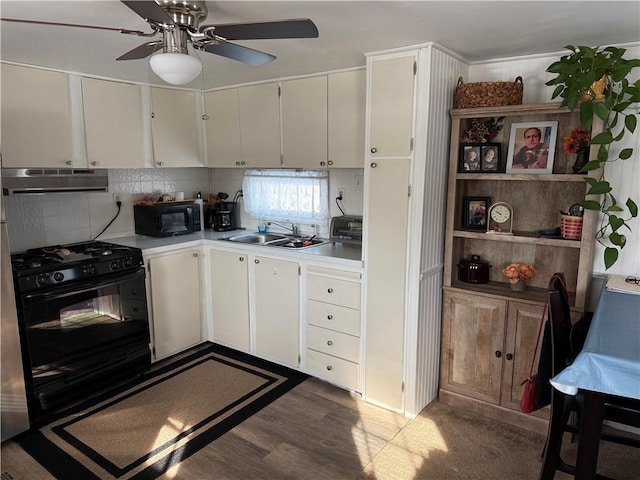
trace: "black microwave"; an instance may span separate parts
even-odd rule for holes
[[[147,205],[145,204],[134,205],[134,215],[135,233],[157,237],[171,236],[196,232],[201,230],[200,216],[200,205],[195,203],[182,203],[178,204],[164,203]]]

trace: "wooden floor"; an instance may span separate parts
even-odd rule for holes
[[[309,379],[166,473],[162,479],[201,480],[337,480],[492,479],[536,479],[543,436],[436,403],[429,406],[417,418],[410,421],[403,416],[366,403],[350,393],[314,379]],[[1,480],[48,480],[53,478],[13,442],[2,444]],[[570,477],[560,474],[555,477],[563,480]]]

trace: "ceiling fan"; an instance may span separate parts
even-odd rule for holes
[[[153,71],[168,83],[179,85],[186,84],[199,75],[202,65],[198,59],[188,54],[187,46],[190,42],[193,48],[255,66],[263,65],[276,59],[273,55],[233,43],[228,40],[315,38],[319,36],[316,25],[309,19],[291,19],[275,21],[210,25],[199,25],[207,18],[208,10],[205,1],[187,0],[120,0],[124,4],[150,24],[151,32],[146,33],[141,31],[107,27],[53,22],[2,18],[2,21],[57,26],[87,28],[117,31],[123,34],[151,37],[161,34],[163,38],[142,44],[120,56],[116,60],[132,60],[145,58],[151,55],[150,64]]]

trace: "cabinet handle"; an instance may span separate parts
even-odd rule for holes
[[[326,163],[323,161],[321,161],[320,164],[321,166],[325,166]]]
[[[377,149],[376,147],[372,147],[370,150],[372,154],[373,154],[377,153]]]
[[[93,166],[97,166],[98,164],[98,162],[96,161],[92,161],[91,164]]]
[[[239,261],[242,261],[240,262],[244,261],[244,257],[239,257]]]
[[[257,259],[254,259],[254,263],[257,264],[261,262]]]
[[[500,351],[496,351],[495,354],[496,357],[499,358],[502,356],[502,352]]]
[[[331,314],[327,315],[327,319],[330,320],[334,319],[333,318],[333,316],[334,315]]]
[[[333,293],[333,288],[328,288],[327,291],[329,294]]]
[[[506,354],[506,359],[510,361],[511,360],[513,359],[513,355],[511,353],[507,353],[509,354]]]
[[[371,168],[375,168],[377,167],[377,163],[373,162],[370,164]]]
[[[71,160],[68,160],[65,162],[66,164],[71,166],[73,163]]]
[[[333,343],[330,339],[328,342],[327,340],[327,345],[329,346],[333,345]]]
[[[330,160],[326,163],[330,166],[333,165],[334,162]]]
[[[330,371],[334,368],[330,365],[329,365],[325,368],[329,371]]]

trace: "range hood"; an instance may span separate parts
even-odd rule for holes
[[[108,192],[108,169],[102,169],[27,169],[16,169],[2,168],[2,186],[4,195],[25,194],[60,193],[91,192]]]

